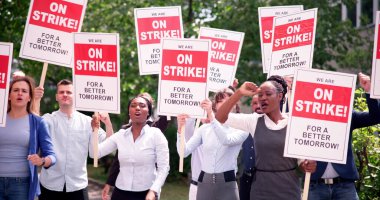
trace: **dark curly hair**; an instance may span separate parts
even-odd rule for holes
[[[287,84],[284,78],[278,75],[272,75],[266,80],[269,81],[275,86],[277,92],[283,94],[281,101],[282,104],[286,103],[285,102],[285,96],[287,92]]]

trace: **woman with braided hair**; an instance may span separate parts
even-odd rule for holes
[[[254,175],[251,190],[251,198],[255,199],[300,199],[301,195],[299,185],[299,178],[296,172],[297,167],[304,171],[311,172],[315,171],[316,166],[316,162],[305,160],[301,162],[294,158],[288,158],[283,156],[287,124],[288,118],[287,114],[281,113],[280,106],[284,101],[285,94],[287,93],[287,85],[285,80],[279,76],[271,76],[267,81],[263,83],[258,88],[253,82],[246,82],[221,106],[216,114],[216,118],[220,123],[224,123],[229,126],[251,133],[254,139],[255,153],[256,158]],[[229,113],[232,107],[244,96],[252,96],[258,93],[259,103],[263,114],[239,114]]]

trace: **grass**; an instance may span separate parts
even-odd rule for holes
[[[160,200],[186,200],[188,199],[189,185],[186,183],[182,181],[179,181],[175,182],[165,182],[164,186],[162,189]]]
[[[160,200],[186,200],[188,199],[188,195],[189,185],[185,182],[187,181],[172,181],[170,182],[165,182],[165,183],[162,189]],[[90,165],[87,165],[88,172],[88,176],[99,181],[103,183],[105,183],[108,175],[103,173],[103,168],[99,167],[100,168],[94,168],[92,164],[88,164]]]
[[[102,167],[95,168],[92,163],[88,164],[87,167],[88,177],[90,177],[103,183],[105,183],[108,177],[108,172],[107,174],[103,173],[104,171]]]

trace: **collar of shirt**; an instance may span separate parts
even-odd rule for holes
[[[64,112],[59,109],[59,110],[56,111],[56,113],[62,117],[64,117],[68,119],[73,118],[73,116],[79,114],[79,112],[78,112],[74,109],[73,109],[71,114],[68,114]]]
[[[137,140],[135,141],[139,140],[137,139],[144,135],[148,128],[149,130],[150,126],[147,124],[145,124],[140,133],[139,137],[135,139]],[[131,125],[128,129],[126,129],[124,134],[126,134],[126,136],[131,135],[132,139],[133,138],[132,127]]]
[[[282,114],[282,117],[285,119],[279,120],[277,124],[270,119],[266,114],[257,114],[261,116],[264,115],[264,117],[265,123],[268,128],[272,130],[279,130],[287,126],[288,120],[288,114]]]

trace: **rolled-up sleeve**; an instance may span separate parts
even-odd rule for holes
[[[54,153],[52,141],[50,136],[49,131],[48,124],[44,121],[46,120],[42,119],[39,124],[37,132],[38,132],[38,138],[40,146],[42,156],[45,157],[49,157],[51,160],[51,164],[49,167],[54,165],[56,162],[56,154]]]

